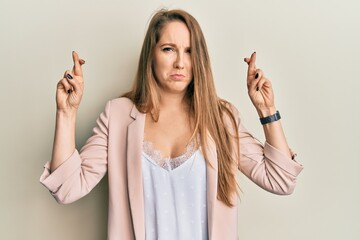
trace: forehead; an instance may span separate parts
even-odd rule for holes
[[[187,27],[183,22],[179,21],[171,21],[164,26],[160,34],[159,44],[160,43],[172,43],[182,45],[190,46],[190,33]]]

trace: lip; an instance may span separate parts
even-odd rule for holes
[[[170,77],[176,80],[180,80],[184,78],[185,78],[185,76],[181,74],[171,74]]]

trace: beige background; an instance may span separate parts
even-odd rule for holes
[[[360,59],[360,2],[355,0],[254,1],[204,0],[159,1],[155,0],[138,1],[48,0],[0,0],[0,43],[1,94],[0,143],[1,152],[0,171],[0,239],[69,240],[97,240],[106,238],[107,204],[106,180],[94,189],[91,194],[71,205],[58,205],[39,181],[43,163],[51,157],[55,111],[55,86],[65,70],[72,67],[71,51],[76,50],[87,62],[84,68],[86,90],[78,116],[76,141],[79,148],[89,136],[96,118],[103,109],[106,101],[119,95],[128,89],[131,84],[148,20],[153,11],[162,6],[185,9],[196,17],[202,26],[208,45],[219,95],[235,104],[242,113],[245,124],[254,134],[263,139],[261,126],[247,95],[245,80],[246,68],[243,58],[256,50],[258,54],[258,64],[272,81],[275,90],[277,106],[283,117],[283,124],[291,147],[298,152],[299,159],[305,166],[293,195],[286,197],[273,195],[260,189],[242,176],[239,177],[243,192],[239,214],[239,229],[241,240],[253,240],[272,239],[276,240],[325,239],[329,240],[342,239],[351,240],[360,239],[360,173],[359,141],[360,97],[359,71]]]

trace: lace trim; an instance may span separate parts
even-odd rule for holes
[[[187,146],[185,151],[184,152],[184,153],[179,156],[173,158],[169,157],[163,157],[160,152],[160,151],[155,149],[153,145],[150,141],[143,140],[143,145],[142,147],[145,154],[158,165],[163,168],[169,171],[174,169],[178,167],[191,157],[196,151],[197,149],[197,142],[194,138]]]

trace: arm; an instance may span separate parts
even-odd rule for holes
[[[267,191],[281,195],[291,194],[296,186],[296,178],[303,168],[303,166],[297,162],[294,153],[289,150],[291,155],[293,156],[293,159],[267,142],[264,145],[251,134],[243,125],[237,116],[238,126],[238,131],[240,139],[240,158],[238,164],[238,168],[251,180],[256,184]]]
[[[291,194],[296,184],[296,177],[303,169],[302,165],[297,162],[294,155],[289,148],[280,121],[273,122],[263,125],[266,141],[265,145],[262,144],[248,132],[241,122],[237,110],[235,110],[238,127],[238,131],[240,139],[240,157],[238,167],[243,173],[255,183],[267,191],[277,194]],[[270,81],[266,78],[261,70],[256,68],[255,63],[256,57],[256,53],[252,53],[251,58],[245,58],[245,62],[249,63],[247,82],[249,96],[257,111],[259,116],[264,117],[274,114],[276,110],[274,102],[274,96]]]
[[[72,71],[66,71],[63,78],[59,82],[57,85],[57,90],[56,97],[57,107],[55,131],[53,147],[52,160],[50,166],[51,172],[61,165],[75,150],[75,135],[76,115],[83,93],[83,77],[81,65],[86,62],[78,57],[77,53],[72,53],[74,65]]]
[[[93,134],[87,141],[84,147],[80,150],[80,154],[75,148],[75,133],[76,115],[81,99],[83,92],[83,82],[81,66],[85,61],[78,58],[77,54],[73,51],[74,66],[72,72],[66,71],[63,79],[58,82],[56,95],[57,105],[56,125],[52,158],[51,162],[45,164],[43,173],[40,178],[40,182],[45,186],[59,203],[70,203],[82,197],[91,191],[91,190],[101,179],[105,175],[107,168],[108,127],[109,122],[110,102],[106,105],[106,109],[100,116],[97,121],[97,125],[93,130]]]
[[[281,123],[281,120],[277,121],[262,125],[265,136],[266,142],[273,146],[280,151],[289,157],[292,157],[289,148]],[[273,114],[277,111],[274,107],[272,110],[260,113],[259,116],[261,117],[265,117]]]
[[[52,160],[50,164],[50,171],[52,172],[56,169],[67,159],[71,156],[75,149],[75,134],[76,116],[76,112],[72,113],[65,113],[61,111],[57,111],[56,116],[56,121],[55,130],[54,141],[53,145]]]
[[[97,120],[95,129],[93,127],[93,134],[86,142],[79,152],[75,149],[67,156],[60,152],[65,158],[61,159],[61,163],[55,170],[51,171],[49,162],[45,164],[45,168],[43,173],[40,178],[40,182],[45,186],[59,203],[67,204],[73,202],[89,193],[103,177],[107,171],[109,124],[111,105],[110,100],[106,105],[104,113],[103,111]]]
[[[263,71],[255,66],[256,56],[255,51],[250,58],[245,58],[244,60],[248,65],[247,81],[248,91],[249,96],[252,102],[258,113],[259,117],[266,117],[274,114],[276,111],[274,100],[274,95],[271,83],[264,75]],[[263,125],[264,134],[267,142],[268,143],[289,157],[291,157],[291,155],[280,120],[278,121],[269,123]]]

